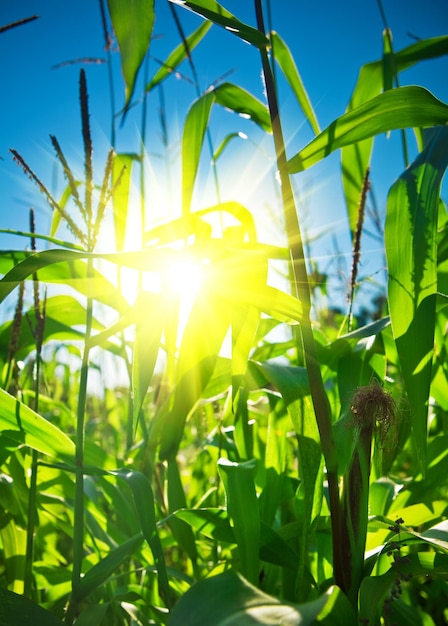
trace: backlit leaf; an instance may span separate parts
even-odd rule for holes
[[[239,551],[242,573],[252,584],[257,584],[259,579],[260,519],[259,510],[255,488],[256,459],[238,463],[229,461],[223,458],[218,461],[218,467],[225,489],[228,514],[233,523],[233,528]]]
[[[213,23],[210,22],[204,22],[190,35],[186,39],[188,50],[182,41],[176,48],[167,58],[146,87],[146,91],[148,92],[163,81],[167,77],[175,72],[177,67],[187,58],[189,53],[194,49],[207,33]]]
[[[75,449],[73,442],[62,432],[58,428],[2,389],[0,389],[0,430],[18,431],[23,433],[25,437],[25,444],[34,449],[47,455],[54,457],[58,457],[63,460],[72,460],[74,455]]]
[[[154,0],[107,0],[111,19],[120,50],[122,71],[125,83],[125,108],[129,105],[133,93],[138,72],[149,47],[154,21]]]
[[[341,151],[342,179],[351,233],[356,229],[357,213],[362,183],[366,170],[369,164],[373,143],[373,137],[360,142],[343,147]],[[394,54],[393,59],[394,70],[397,74],[411,67],[418,62],[439,57],[448,53],[448,36],[442,36],[420,41]],[[383,60],[379,60],[362,66],[359,72],[358,79],[349,104],[346,111],[352,110],[381,93],[384,87]]]
[[[338,118],[302,150],[288,161],[289,173],[297,173],[313,165],[339,148],[361,141],[390,130],[421,126],[426,127],[430,126],[445,125],[448,121],[448,105],[438,100],[428,91],[421,87],[412,86],[399,88],[382,93]]]
[[[306,91],[299,73],[294,59],[288,47],[278,33],[272,31],[271,36],[271,43],[275,60],[279,65],[292,90],[305,117],[316,135],[320,133],[320,128],[313,108]]]
[[[215,0],[197,0],[193,1],[187,0],[170,0],[170,1],[194,12],[233,33],[245,41],[259,48],[268,46],[268,41],[264,34],[257,29],[250,26],[240,21]]]
[[[182,209],[185,216],[190,210],[194,185],[198,170],[200,156],[206,131],[209,121],[212,105],[216,103],[250,119],[267,131],[271,129],[269,114],[266,106],[249,93],[240,87],[227,82],[211,88],[197,100],[193,104],[188,112],[184,127],[182,143]]]
[[[385,242],[389,273],[388,282],[388,294],[391,323],[410,404],[413,434],[420,468],[423,472],[425,467],[428,400],[432,365],[437,285],[437,227],[439,192],[441,181],[448,163],[448,152],[446,148],[448,139],[448,129],[444,128],[435,132],[424,150],[394,184],[388,196],[385,233]]]

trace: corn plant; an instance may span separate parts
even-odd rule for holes
[[[1,358],[0,420],[0,555],[1,624],[116,624],[207,625],[268,623],[297,624],[442,624],[448,567],[447,489],[446,316],[447,214],[440,190],[448,159],[448,107],[422,86],[397,86],[399,73],[414,64],[448,53],[448,36],[422,40],[396,53],[389,29],[385,29],[383,59],[363,66],[346,111],[322,131],[288,45],[277,32],[267,29],[262,1],[254,0],[255,24],[246,24],[213,0],[170,2],[179,43],[151,78],[144,76],[140,144],[134,153],[108,152],[100,182],[94,173],[87,72],[80,70],[80,133],[84,149],[84,180],[78,180],[56,136],[50,138],[67,184],[59,200],[16,150],[11,154],[43,195],[53,212],[51,233],[19,232],[32,243],[31,250],[0,250],[0,301],[17,291],[16,309],[0,326]],[[196,76],[194,51],[213,28],[223,28],[258,52],[266,93],[266,104],[237,84],[225,81],[194,93],[182,127],[179,214],[145,229],[151,198],[146,182],[146,100],[186,62]],[[340,151],[344,192],[353,249],[347,315],[329,325],[315,298],[316,263],[307,256],[307,240],[297,207],[294,178],[335,151]],[[239,125],[215,146],[210,132],[212,111],[218,106],[243,115],[270,138],[281,187],[278,214],[284,229],[285,246],[266,243],[257,234],[257,216],[237,200],[220,200],[219,156],[234,147]],[[370,164],[377,134],[413,128],[419,153],[389,188],[383,242],[387,265],[387,304],[370,324],[358,325],[354,313],[364,219],[371,182]],[[119,51],[124,85],[124,105],[112,115],[111,145],[116,146],[118,116],[126,125],[152,43],[158,3],[136,0],[129,5],[110,0],[101,3],[106,43],[111,22]],[[315,137],[296,154],[288,154],[278,93],[280,79],[288,85]],[[132,181],[139,180],[141,229],[136,250],[125,249]],[[211,153],[217,204],[196,206],[205,149]],[[187,266],[199,281],[187,304],[170,283]],[[125,384],[109,386],[101,377],[101,393],[90,391],[89,382],[118,362],[125,373]],[[204,18],[191,34],[184,33],[181,7]],[[108,210],[113,217],[114,243],[104,250],[103,231]],[[288,280],[284,289],[273,285],[267,273],[281,265]],[[135,302],[125,299],[123,285],[131,276],[139,288]],[[33,303],[28,307],[27,286],[33,285]],[[65,224],[70,241],[58,235]],[[51,245],[39,251],[39,240]]]

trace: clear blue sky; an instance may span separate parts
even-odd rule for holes
[[[81,172],[82,150],[78,96],[79,63],[55,68],[58,64],[87,57],[105,58],[99,3],[91,0],[0,0],[0,26],[37,13],[38,20],[0,35],[0,70],[2,88],[0,98],[0,228],[27,229],[29,206],[36,208],[38,231],[48,233],[50,211],[34,187],[12,161],[7,149],[13,147],[19,151],[51,189],[63,190],[62,174],[56,174],[49,134],[56,135],[70,162]],[[273,27],[283,36],[293,53],[322,129],[344,111],[355,83],[360,65],[381,58],[383,22],[375,0],[300,2],[296,0],[271,0]],[[230,33],[214,27],[194,53],[201,90],[229,71],[227,79],[246,88],[260,99],[264,99],[258,53]],[[333,156],[295,180],[309,231],[331,224],[342,248],[346,243],[346,222],[340,181],[338,155]],[[384,0],[384,9],[392,31],[395,51],[415,42],[414,37],[425,38],[446,34],[448,27],[448,5],[445,0]],[[241,142],[240,156],[223,157],[223,185],[225,198],[243,199],[254,211],[263,202],[271,205],[265,212],[260,208],[261,238],[266,239],[274,228],[271,202],[272,183],[259,183],[263,198],[255,197],[253,172],[243,164],[253,155],[253,144]],[[110,138],[109,86],[106,65],[85,65],[90,95],[90,107],[99,178]],[[398,139],[380,137],[373,165],[373,177],[379,208],[383,213],[387,190],[402,169]],[[196,96],[195,89],[188,82],[171,78],[165,84],[165,104],[171,144],[174,154],[178,149],[178,135],[189,106]],[[448,58],[423,64],[402,74],[401,84],[420,84],[430,89],[439,99],[448,102]],[[178,43],[177,32],[165,0],[156,0],[155,38],[150,53],[155,58],[163,60]],[[290,157],[312,138],[289,92],[282,87],[281,94],[286,136],[290,142]],[[223,112],[212,113],[212,134],[217,144],[230,131],[241,130],[247,133],[252,141],[259,142],[262,134],[250,123]],[[117,151],[138,151],[139,107],[117,134]],[[156,94],[150,94],[147,152],[160,153],[159,99]],[[222,4],[242,20],[255,25],[253,2],[249,0],[224,0]],[[178,13],[187,34],[200,24],[200,18],[178,7]],[[123,97],[118,55],[114,54],[114,69],[117,107]],[[333,240],[327,237],[316,246],[316,253],[323,258],[333,252]],[[0,246],[23,248],[27,241],[0,235]],[[150,76],[157,70],[157,61],[151,60],[149,72]],[[153,214],[159,219],[163,218],[159,203]],[[376,243],[365,240],[365,248],[375,250]],[[270,140],[264,139],[261,148],[271,150]],[[191,77],[189,66],[183,65],[181,71]],[[155,168],[160,167],[160,159],[154,157]]]

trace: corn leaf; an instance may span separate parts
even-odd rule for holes
[[[157,527],[154,497],[150,482],[146,476],[140,472],[127,469],[123,469],[116,472],[110,472],[115,474],[126,481],[132,492],[141,529],[144,537],[151,549],[154,559],[158,574],[158,580],[160,592],[168,606],[170,606],[170,594],[168,578],[164,554]]]
[[[446,148],[448,139],[448,129],[444,128],[435,132],[424,150],[394,184],[388,195],[385,232],[385,244],[389,272],[388,291],[390,318],[411,409],[413,435],[420,469],[424,472],[426,455],[428,399],[431,379],[437,285],[437,222],[440,184],[448,162],[448,152]]]
[[[138,155],[130,153],[121,153],[114,156],[112,175],[112,193],[115,239],[116,250],[121,251],[124,247],[129,201],[131,186],[131,178],[133,163],[139,159]]]
[[[210,616],[213,616],[213,626],[251,626],[255,624],[281,624],[285,626],[311,626],[317,623],[327,626],[343,626],[356,623],[356,617],[344,594],[336,587],[331,587],[317,599],[302,605],[288,604],[262,592],[233,570],[210,577],[195,584],[180,600],[173,610],[168,621],[168,626],[202,626],[206,623],[210,624]]]
[[[188,57],[190,52],[196,47],[206,34],[212,25],[212,22],[204,22],[190,35],[186,39],[188,50],[183,42],[168,56],[154,76],[146,86],[146,91],[149,92],[156,86],[162,82],[170,75],[175,73],[177,67]]]
[[[47,455],[61,459],[72,461],[74,456],[75,448],[73,442],[61,431],[58,428],[2,389],[0,389],[0,429],[4,431],[10,431],[13,441],[16,436],[23,435],[23,443],[35,450]]]
[[[230,83],[223,83],[215,88],[211,88],[197,100],[193,104],[188,112],[184,127],[182,142],[182,210],[185,217],[190,211],[193,194],[194,184],[197,176],[199,161],[205,134],[209,121],[212,105],[216,103],[239,114],[250,118],[265,130],[270,131],[271,127],[269,115],[266,106],[245,90]]]
[[[194,183],[197,175],[199,164],[200,155],[206,130],[208,123],[212,106],[215,100],[215,93],[212,91],[206,93],[193,104],[188,112],[184,127],[182,143],[182,212],[185,217],[190,211],[190,207],[193,194]]]
[[[4,588],[0,588],[0,624],[3,626],[16,626],[19,624],[22,626],[33,626],[37,623],[47,626],[63,626],[63,622],[50,612],[43,608],[33,601],[23,596]]]
[[[378,614],[387,595],[397,577],[396,567],[391,567],[388,571],[380,576],[366,576],[362,583],[360,591],[360,608],[359,617],[366,626],[373,626],[378,623]],[[406,556],[406,561],[400,565],[400,575],[411,575],[415,577],[436,577],[444,580],[448,575],[448,555],[435,552],[412,552]]]
[[[133,400],[133,413],[137,420],[153,375],[160,347],[165,317],[165,307],[160,295],[141,291],[135,304],[136,314],[136,322],[132,376]]]
[[[382,93],[338,118],[302,150],[288,161],[289,173],[296,173],[304,170],[313,165],[334,151],[345,146],[367,139],[381,133],[396,129],[423,126],[423,127],[445,125],[448,121],[448,106],[437,99],[428,91],[421,87],[412,86],[399,88]]]
[[[358,205],[363,178],[370,161],[373,143],[373,137],[360,142],[343,147],[341,151],[342,179],[351,232],[353,233],[356,227]],[[391,86],[390,71],[389,67],[389,77],[386,84],[384,73],[384,61],[389,61],[391,57],[387,42],[385,42],[385,50],[382,60],[369,63],[361,67],[356,85],[349,104],[347,108],[347,112],[352,110],[381,93],[383,89]],[[398,74],[421,61],[437,58],[448,53],[448,35],[420,41],[394,54],[393,59],[394,71]]]
[[[311,127],[315,135],[320,134],[320,129],[317,118],[304,86],[296,65],[295,61],[288,47],[278,33],[272,31],[271,36],[271,42],[274,58],[280,67],[292,90],[304,115]]]
[[[0,303],[22,281],[30,278],[37,271],[40,282],[51,282],[68,285],[84,295],[89,296],[122,312],[127,312],[128,304],[118,289],[98,271],[94,269],[92,277],[87,278],[87,267],[83,259],[87,258],[88,254],[72,250],[53,249],[30,254],[8,253],[5,258],[5,264],[12,265],[0,281]],[[94,258],[106,258],[119,260],[121,256],[105,255],[93,255]],[[15,258],[22,260],[14,265]]]
[[[154,0],[107,0],[110,16],[120,50],[122,71],[125,83],[125,109],[127,109],[134,91],[137,75],[150,44],[154,21]]]
[[[268,41],[264,34],[257,29],[250,26],[240,21],[215,0],[197,0],[193,1],[187,0],[169,0],[172,2],[196,13],[216,24],[235,34],[243,40],[259,48],[263,48],[268,45]]]
[[[259,579],[259,572],[260,564],[259,560],[260,540],[260,517],[255,487],[256,459],[238,463],[231,462],[226,459],[219,459],[218,464],[218,469],[225,488],[228,514],[232,522],[236,541],[238,546],[242,573],[245,578],[253,584],[257,584]]]
[[[171,459],[168,461],[167,474],[167,488],[168,506],[170,513],[186,508],[186,500],[184,488],[182,484],[178,463],[176,459]],[[194,535],[191,526],[178,517],[175,516],[170,518],[169,524],[177,543],[182,550],[184,550],[191,560],[195,563],[198,557]]]
[[[139,533],[126,541],[113,550],[105,557],[89,569],[81,579],[78,585],[73,591],[71,600],[74,604],[78,604],[82,600],[87,597],[104,583],[114,574],[124,561],[131,557],[140,547],[144,539],[143,533]]]
[[[152,435],[156,440],[160,440],[160,450],[159,454],[162,459],[174,458],[180,445],[186,420],[200,398],[210,379],[221,347],[230,324],[230,308],[219,298],[199,294],[194,303],[183,334],[176,371],[176,387],[173,394],[151,425]]]
[[[271,132],[271,123],[268,110],[265,104],[264,104],[248,92],[240,87],[231,83],[226,83],[219,84],[214,90],[216,99],[216,103],[245,117],[249,118],[267,132]]]

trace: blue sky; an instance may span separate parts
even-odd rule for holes
[[[91,0],[0,0],[0,26],[37,13],[38,20],[0,35],[0,66],[2,90],[0,98],[0,228],[27,229],[29,206],[36,207],[38,231],[47,234],[51,214],[42,197],[12,161],[7,149],[12,147],[19,151],[57,196],[65,185],[55,165],[48,134],[55,134],[74,169],[82,170],[82,149],[78,95],[79,64],[55,66],[84,57],[105,58],[99,3]],[[272,0],[272,22],[292,51],[322,128],[344,112],[361,65],[381,58],[383,24],[377,2],[356,0],[308,2],[293,0]],[[272,163],[272,144],[253,124],[221,110],[212,115],[212,135],[217,145],[228,132],[242,130],[250,139],[222,158],[220,175],[224,199],[239,199],[257,214],[260,238],[267,240],[276,233],[275,184],[268,175],[268,163]],[[340,180],[339,160],[337,153],[295,179],[302,219],[311,234],[330,225],[341,250],[347,245],[347,227]],[[201,92],[222,75],[264,100],[258,52],[228,32],[215,27],[194,52]],[[395,51],[415,42],[414,37],[425,38],[445,34],[448,26],[448,7],[445,0],[384,0],[383,5],[392,32]],[[110,110],[107,68],[104,64],[85,64],[89,89],[91,115],[98,179],[102,174],[104,158],[110,142]],[[151,93],[148,104],[149,113],[147,147],[152,167],[152,206],[150,212],[156,222],[168,217],[175,211],[177,165],[173,165],[173,188],[168,195],[161,177],[160,140],[159,98]],[[373,180],[380,212],[384,212],[387,190],[403,168],[398,136],[379,137],[372,166]],[[189,106],[196,97],[196,91],[189,82],[172,78],[164,84],[165,107],[173,162],[179,147],[179,133]],[[448,103],[448,58],[425,63],[402,74],[401,84],[422,84],[440,99]],[[151,48],[150,77],[158,67],[156,59],[163,59],[180,42],[166,0],[156,0],[155,39]],[[288,90],[281,85],[280,96],[284,126],[291,156],[313,137]],[[138,151],[140,107],[136,107],[122,128],[117,129],[117,151]],[[223,5],[242,20],[255,25],[253,2],[249,0],[224,0]],[[374,272],[382,265],[376,243],[365,238],[364,273]],[[314,249],[324,269],[330,262],[335,246],[333,235],[319,240]],[[201,19],[184,9],[177,10],[187,35],[199,25]],[[114,53],[113,60],[117,106],[122,102],[123,94],[118,55]],[[28,243],[22,239],[0,236],[0,246],[21,248]],[[198,206],[213,205],[215,198],[197,195]],[[180,69],[188,77],[192,76],[187,65]],[[203,170],[207,177],[208,159],[205,155]],[[369,266],[369,248],[376,260]],[[209,182],[205,180],[202,189],[210,190]]]

